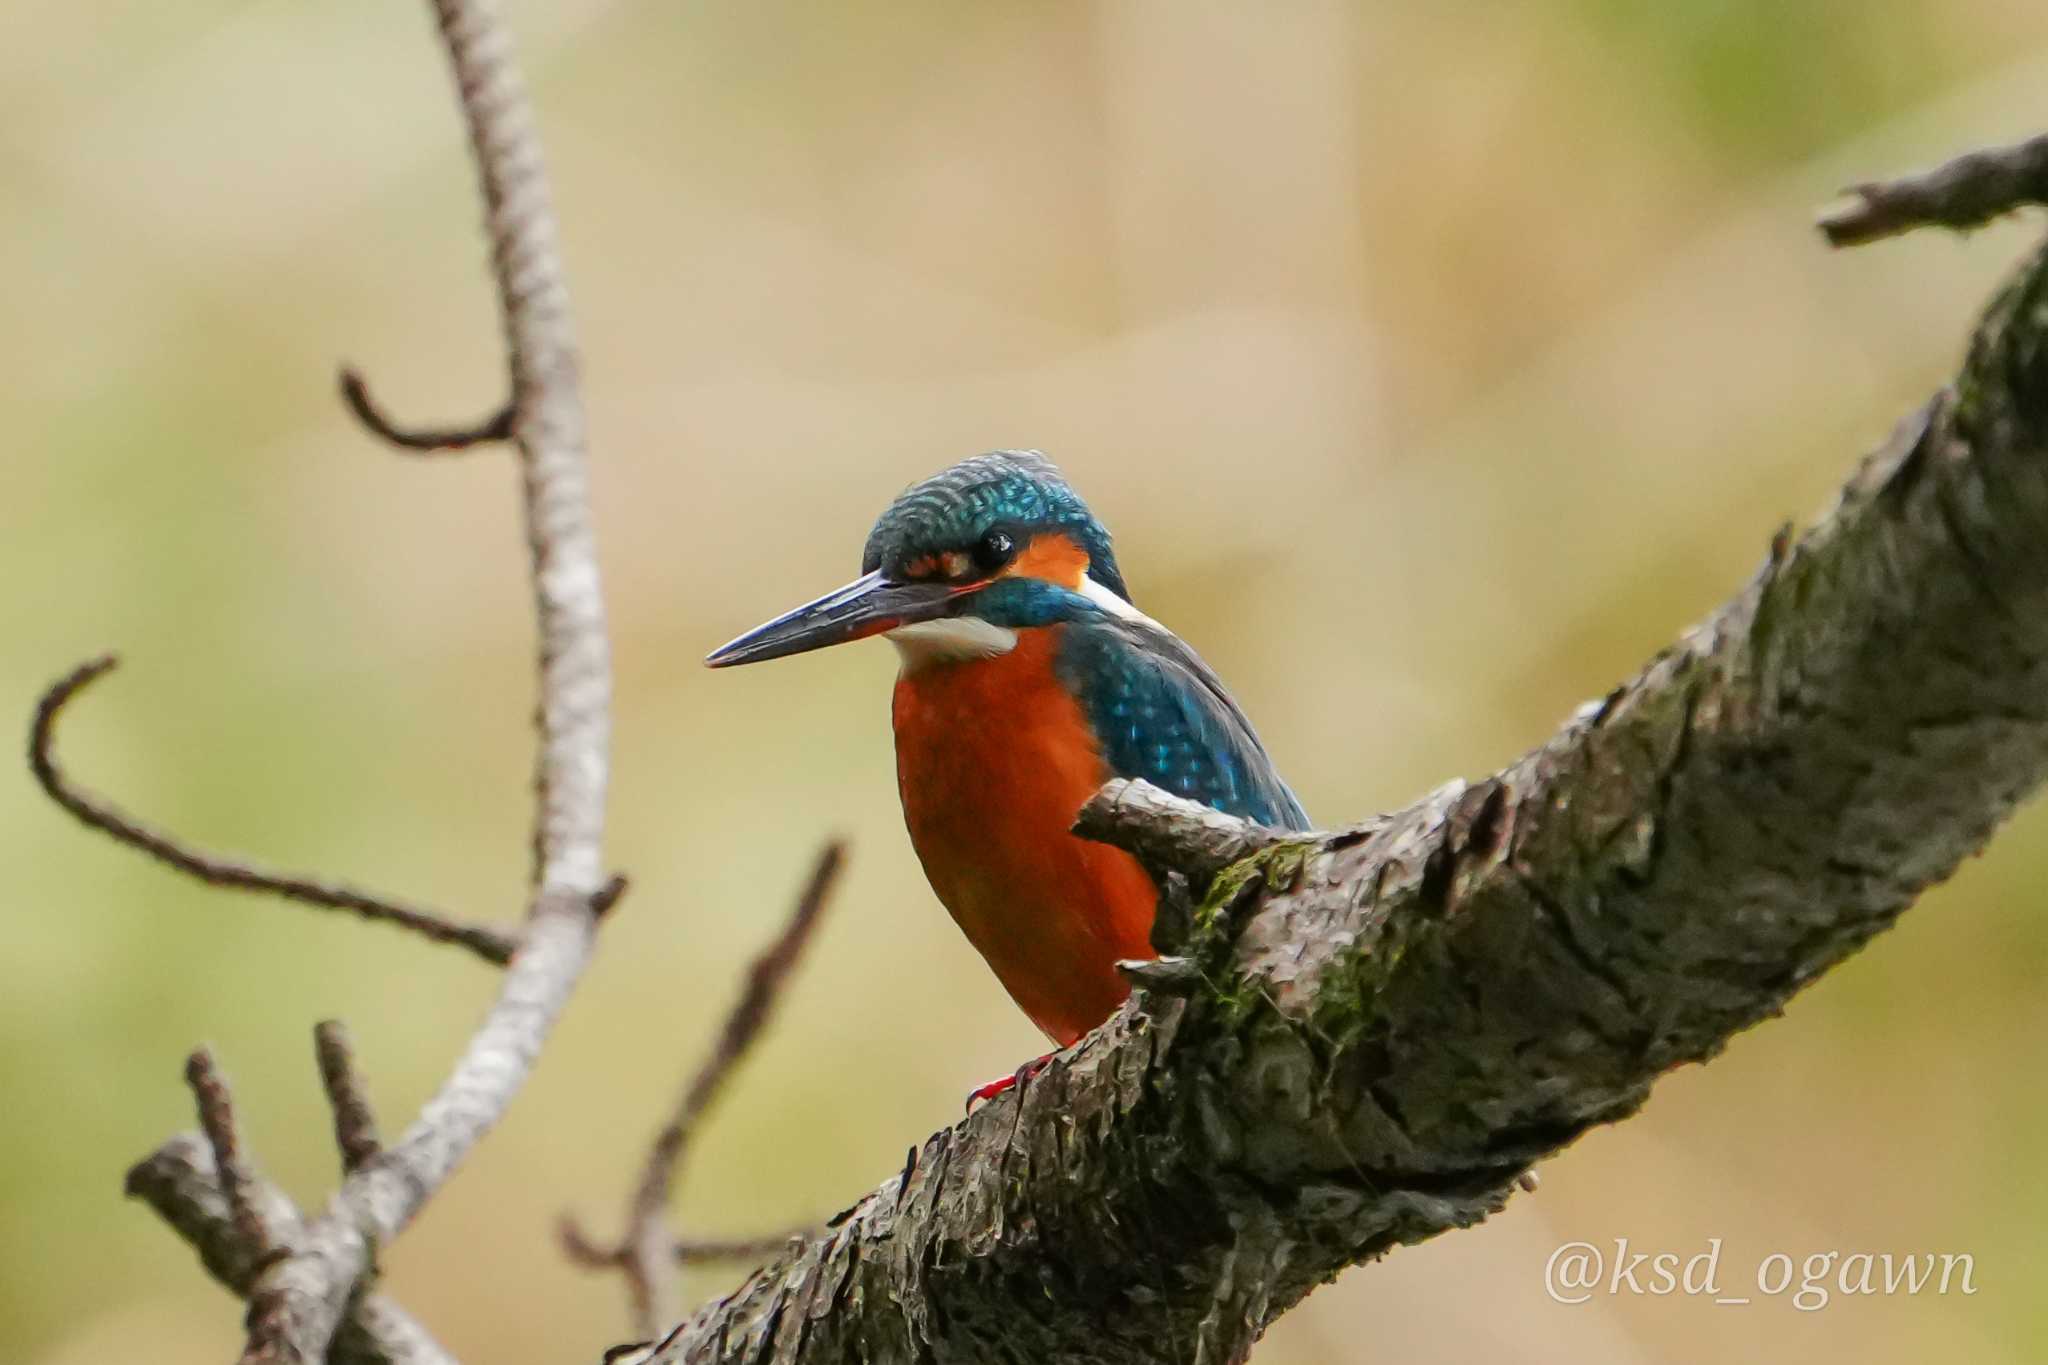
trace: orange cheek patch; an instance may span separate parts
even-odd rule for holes
[[[1054,583],[1073,591],[1079,591],[1090,562],[1087,552],[1075,541],[1062,532],[1046,532],[1035,536],[1004,570],[1003,576],[1033,578]]]
[[[921,557],[906,565],[904,571],[906,577],[915,580],[921,580],[937,577],[947,579],[957,579],[965,577],[971,565],[970,557],[966,553],[958,551],[949,551],[938,554]]]

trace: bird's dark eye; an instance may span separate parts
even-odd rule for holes
[[[1014,555],[1017,547],[1013,536],[1005,530],[998,528],[988,532],[978,541],[973,551],[973,557],[977,568],[985,574],[992,573],[1006,565]]]

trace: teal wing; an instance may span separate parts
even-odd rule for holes
[[[1119,776],[1144,779],[1169,792],[1266,825],[1289,830],[1308,830],[1308,816],[1275,768],[1248,719],[1209,667],[1183,641],[1155,623],[1100,612],[1066,623],[1057,660],[1066,684],[1081,702],[1110,768]]]

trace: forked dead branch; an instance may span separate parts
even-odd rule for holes
[[[224,1081],[203,1049],[190,1066],[211,1161],[195,1162],[185,1139],[175,1139],[132,1171],[129,1184],[197,1244],[218,1277],[249,1300],[247,1361],[318,1361],[334,1342],[343,1359],[438,1360],[446,1355],[388,1302],[359,1294],[378,1248],[396,1237],[503,1112],[521,1086],[589,957],[599,916],[625,887],[602,864],[611,685],[604,608],[589,509],[575,342],[537,136],[506,31],[491,0],[436,0],[433,10],[452,70],[481,188],[505,340],[510,410],[464,440],[508,439],[518,451],[538,630],[539,720],[532,896],[518,935],[455,923],[444,916],[343,886],[204,855],[132,820],[68,784],[50,752],[51,730],[61,705],[113,662],[97,659],[60,681],[37,710],[30,760],[48,792],[80,819],[202,880],[348,910],[466,946],[505,967],[500,995],[421,1114],[389,1146],[379,1142],[343,1035],[323,1025],[318,1049],[346,1174],[326,1209],[307,1219],[255,1178],[235,1132]],[[383,438],[414,447],[421,441],[381,418],[358,382],[346,391],[358,416]]]
[[[130,1171],[129,1186],[192,1242],[215,1277],[249,1302],[247,1360],[318,1360],[329,1350],[346,1362],[438,1362],[448,1355],[394,1302],[359,1292],[378,1247],[395,1237],[511,1101],[588,958],[595,925],[627,889],[625,877],[600,875],[610,691],[603,605],[589,515],[575,347],[539,144],[505,31],[489,1],[440,0],[434,5],[478,171],[506,344],[509,403],[471,429],[407,430],[384,414],[354,370],[342,371],[342,400],[370,434],[409,452],[443,451],[509,441],[520,456],[539,635],[540,738],[533,837],[535,887],[521,931],[476,924],[335,880],[290,873],[207,852],[131,816],[75,784],[55,758],[55,726],[66,705],[117,663],[112,654],[86,661],[52,685],[38,703],[30,729],[29,765],[49,797],[84,823],[204,883],[352,913],[463,947],[509,971],[500,996],[440,1091],[392,1147],[383,1142],[343,1024],[329,1020],[315,1027],[316,1065],[332,1111],[343,1184],[323,1214],[308,1220],[259,1175],[243,1147],[226,1081],[208,1049],[194,1051],[187,1069],[204,1139],[174,1138]],[[818,920],[844,856],[836,843],[825,850],[785,932],[756,965],[714,1051],[656,1141],[636,1191],[626,1238],[601,1258],[626,1272],[643,1323],[673,1319],[668,1283],[678,1262],[760,1255],[792,1234],[704,1242],[669,1233],[664,1218],[670,1181],[690,1131],[754,1042]]]

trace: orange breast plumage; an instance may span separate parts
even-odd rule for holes
[[[907,671],[897,682],[893,706],[900,794],[911,839],[935,893],[1018,1005],[1056,1045],[1069,1045],[1110,1015],[1129,992],[1114,963],[1153,955],[1148,939],[1157,897],[1151,879],[1127,853],[1071,834],[1074,815],[1110,774],[1086,716],[1054,671],[1060,626],[1019,629],[1017,647],[997,656]]]

